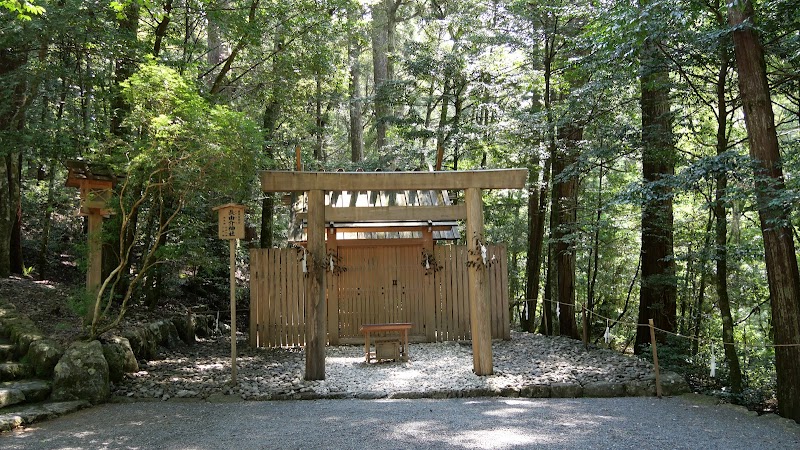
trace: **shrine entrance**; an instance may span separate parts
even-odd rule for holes
[[[523,188],[528,177],[525,168],[454,172],[294,172],[266,171],[261,173],[262,191],[303,193],[306,206],[304,229],[306,234],[305,245],[297,249],[275,249],[290,252],[277,258],[287,264],[269,264],[270,249],[266,249],[267,264],[251,273],[251,295],[273,298],[277,302],[286,302],[287,293],[296,297],[288,303],[295,304],[302,298],[302,307],[294,311],[291,323],[294,335],[304,342],[306,357],[305,377],[308,381],[325,379],[325,344],[338,344],[340,335],[352,334],[367,314],[395,318],[418,314],[412,334],[424,335],[427,340],[436,340],[439,323],[444,322],[449,310],[458,311],[460,323],[467,325],[472,343],[474,372],[478,375],[493,374],[491,339],[493,323],[498,323],[492,315],[491,292],[502,289],[492,283],[502,282],[504,276],[490,275],[490,267],[504,267],[505,253],[498,256],[485,240],[481,189]],[[385,250],[386,241],[367,236],[350,245],[363,247],[361,252],[341,246],[340,232],[368,233],[359,224],[368,224],[372,233],[392,233],[419,232],[419,235],[397,236],[418,242],[406,249]],[[466,245],[446,258],[443,248],[456,246],[433,246],[433,233],[444,231],[445,226],[434,226],[435,221],[466,221]],[[426,192],[446,192],[450,190],[464,190],[464,205],[421,203],[398,205],[396,199],[400,192],[407,198],[415,198]],[[385,203],[369,207],[357,204],[361,192],[370,192],[388,197]],[[463,304],[445,307],[443,292],[457,293],[452,298],[463,299]],[[251,255],[251,264],[257,264],[259,257],[257,249]],[[387,222],[403,222],[402,227],[385,227]],[[350,278],[341,278],[349,270],[348,263],[355,270]],[[349,202],[333,200],[341,196],[351,198]],[[363,250],[371,245],[379,244],[380,249]],[[277,284],[286,288],[275,288],[274,280],[284,280]],[[447,271],[444,267],[450,267],[450,277],[443,276]],[[261,276],[271,269],[274,276]],[[437,280],[450,280],[448,287]],[[507,300],[500,310],[507,310]],[[302,330],[302,338],[294,332]],[[256,320],[263,313],[257,310]],[[254,324],[251,309],[251,329]]]

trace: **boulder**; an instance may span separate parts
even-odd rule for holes
[[[189,313],[185,315],[181,315],[173,317],[172,321],[176,329],[179,338],[188,345],[193,345],[196,341],[196,316]]]
[[[109,368],[103,353],[103,349],[100,341],[95,340],[88,342],[75,342],[67,349],[55,367],[52,393],[51,398],[56,401],[85,400],[93,404],[105,402],[110,397],[109,376]]]
[[[171,320],[163,319],[149,324],[148,327],[151,332],[156,339],[156,344],[169,348],[175,348],[179,342],[178,332],[175,326]]]
[[[195,318],[195,331],[197,336],[203,338],[207,338],[211,336],[210,322],[209,316],[205,315],[196,315]]]
[[[149,360],[156,358],[158,344],[155,337],[149,328],[141,327],[137,327],[126,330],[122,334],[128,341],[136,357],[140,359]]]
[[[113,382],[118,382],[122,380],[125,373],[133,373],[139,371],[139,366],[128,339],[120,336],[111,336],[102,342],[103,352],[104,356],[108,364],[109,372],[109,379]]]
[[[688,384],[682,376],[676,373],[667,371],[662,374],[660,379],[663,395],[671,396],[684,394],[690,392]]]
[[[53,375],[54,369],[59,360],[63,354],[63,350],[61,346],[55,342],[49,339],[41,339],[35,341],[30,344],[27,355],[28,363],[32,366],[36,376],[44,378],[49,378]]]

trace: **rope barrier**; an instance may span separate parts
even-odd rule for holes
[[[697,341],[699,344],[704,343],[711,345],[715,344],[724,346],[729,345],[740,346],[746,348],[751,348],[758,347],[751,344],[746,344],[742,342],[728,342],[716,340],[708,338],[697,338],[666,330],[656,327],[653,328],[660,332],[680,338],[686,339],[692,341]],[[642,324],[613,319],[605,316],[587,308],[586,312],[601,319],[610,321],[610,323],[635,327],[644,327],[649,328],[649,324]],[[764,344],[760,347],[767,348],[779,348],[800,347],[800,343],[791,343],[789,344]],[[576,311],[579,309],[577,304],[571,304],[551,299],[540,299],[544,302],[550,302],[551,304],[562,305],[574,308]],[[524,301],[531,301],[534,299],[527,299]]]

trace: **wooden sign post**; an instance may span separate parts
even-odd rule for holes
[[[229,275],[230,287],[231,333],[231,353],[232,377],[231,382],[234,386],[237,382],[236,345],[236,313],[235,290],[236,285],[235,278],[236,263],[235,254],[237,240],[245,237],[244,213],[246,206],[231,203],[212,208],[219,213],[218,227],[219,239],[229,240],[229,259],[230,271]]]
[[[95,165],[79,160],[70,160],[65,163],[69,171],[65,186],[80,189],[80,208],[77,215],[87,217],[88,227],[88,262],[86,284],[87,292],[93,297],[97,294],[102,282],[102,229],[103,219],[113,214],[113,210],[108,206],[113,194],[113,189],[119,180],[125,178],[116,176],[110,168],[100,165]],[[85,319],[90,324],[94,319],[95,308],[93,299],[92,305],[89,305]]]

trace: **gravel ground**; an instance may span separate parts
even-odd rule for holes
[[[684,449],[800,449],[800,425],[773,415],[757,416],[740,407],[718,404],[711,398],[690,394],[674,398],[546,399],[499,398],[462,399],[372,400],[333,400],[249,402],[241,401],[218,403],[192,399],[164,402],[138,402],[127,404],[107,404],[36,425],[31,428],[0,436],[0,447],[7,449],[126,449],[139,448],[182,449],[334,448],[415,449],[503,449],[526,448],[549,449]]]
[[[571,339],[513,332],[511,341],[495,341],[493,345],[494,375],[483,377],[474,375],[471,344],[453,342],[410,344],[410,362],[365,364],[362,346],[340,346],[326,348],[326,379],[322,381],[304,381],[304,355],[302,349],[251,349],[242,341],[238,347],[238,386],[230,387],[230,344],[224,337],[197,345],[164,352],[160,359],[142,364],[140,371],[113,387],[114,395],[124,398],[141,399],[205,398],[217,394],[235,395],[250,400],[289,399],[329,397],[379,398],[384,397],[474,396],[524,388],[533,385],[560,385],[583,386],[600,382],[620,385],[633,382],[653,386],[654,372],[652,365],[633,357],[608,350],[595,348],[586,351],[580,342]]]

